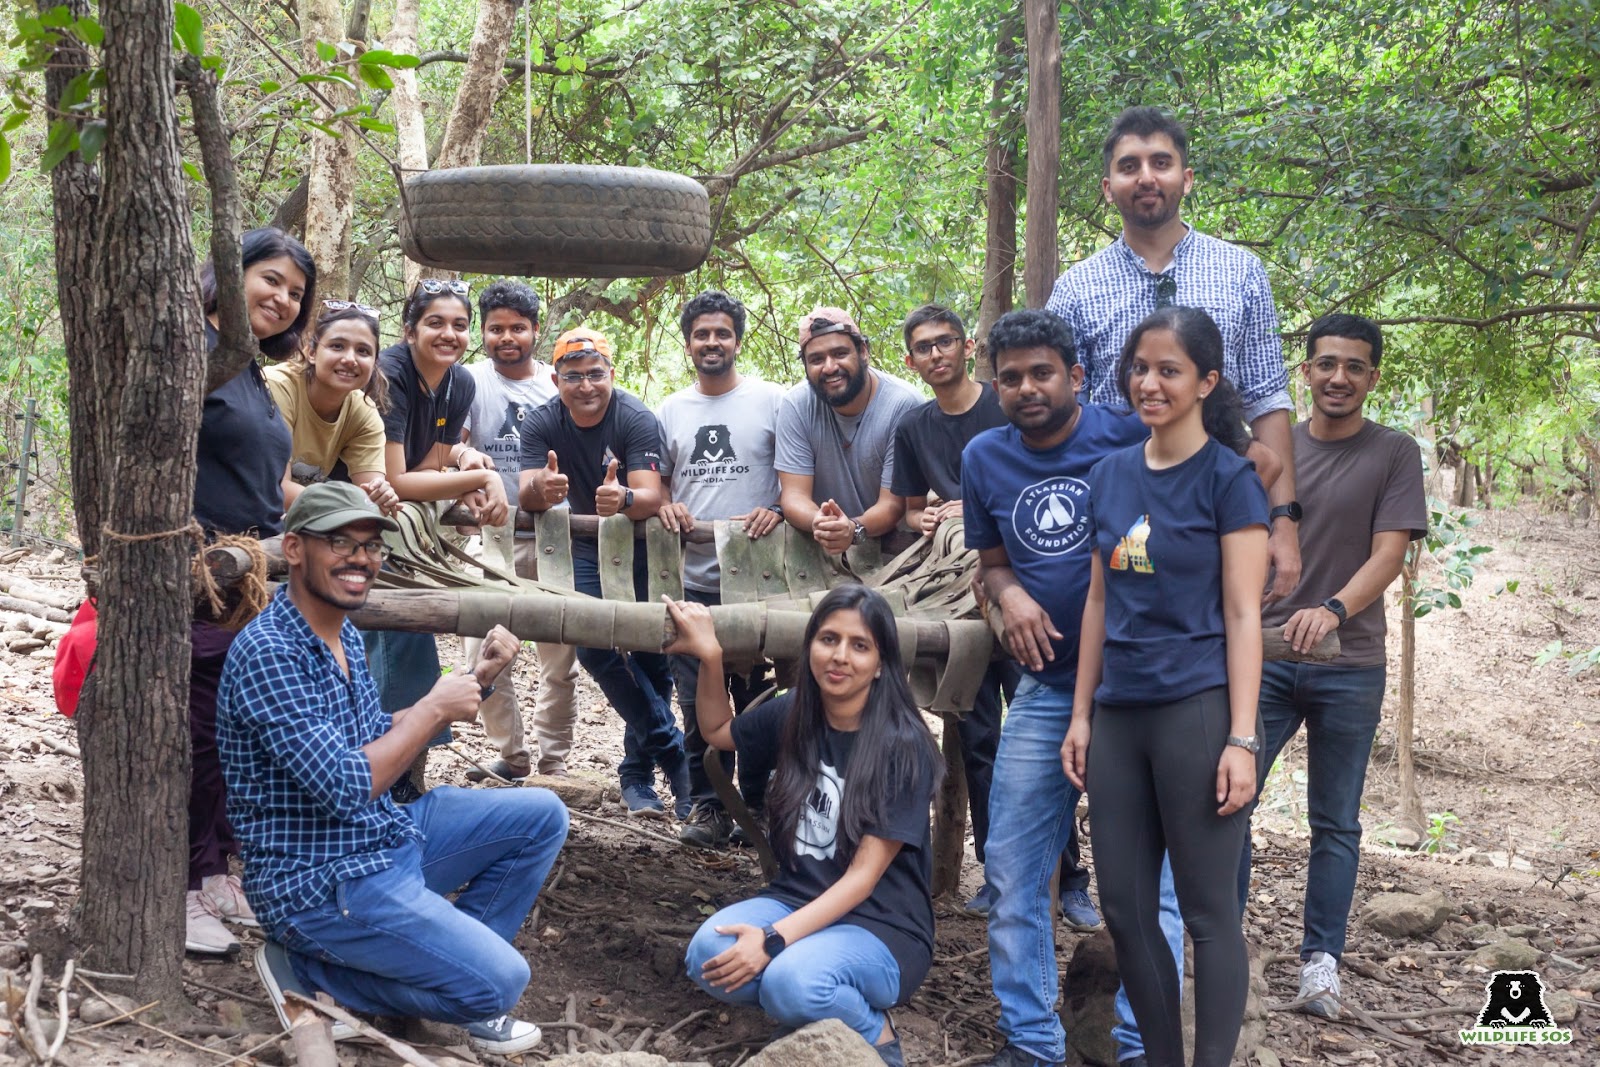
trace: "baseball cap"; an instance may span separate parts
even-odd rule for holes
[[[598,355],[605,359],[608,363],[612,361],[614,349],[610,341],[600,332],[586,328],[580,327],[564,332],[557,340],[552,352],[552,364],[558,364],[569,358]]]
[[[799,333],[800,345],[802,349],[815,337],[838,332],[842,332],[863,344],[867,343],[857,324],[848,312],[840,308],[819,306],[802,316],[799,322]]]
[[[285,532],[325,534],[357,522],[376,522],[382,529],[396,531],[400,524],[383,514],[361,488],[348,482],[329,481],[317,483],[304,489],[289,508],[285,523]]]

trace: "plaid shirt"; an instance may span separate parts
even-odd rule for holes
[[[1248,422],[1276,410],[1292,410],[1279,333],[1279,324],[1267,275],[1258,258],[1240,247],[1191,229],[1174,249],[1172,264],[1158,276],[1119,236],[1113,244],[1071,267],[1059,278],[1045,307],[1066,321],[1073,333],[1079,361],[1085,368],[1089,398],[1094,403],[1127,407],[1115,378],[1122,345],[1140,321],[1156,310],[1156,279],[1169,276],[1176,282],[1175,304],[1202,308],[1216,321],[1224,340],[1224,375],[1239,388]]]
[[[285,587],[238,636],[228,654],[217,698],[217,738],[226,783],[228,817],[244,849],[246,895],[264,929],[270,931],[282,920],[332,900],[338,882],[382,871],[392,864],[386,851],[423,835],[387,794],[371,800],[372,768],[361,747],[388,731],[392,719],[381,711],[359,632],[347,618],[340,635],[350,673],[347,679],[328,646],[289,599]]]

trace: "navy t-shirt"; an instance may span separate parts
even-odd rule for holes
[[[384,419],[386,441],[403,443],[407,472],[416,469],[438,442],[458,443],[476,393],[476,383],[471,374],[458,363],[451,366],[435,390],[428,390],[416,368],[409,345],[400,343],[383,350],[379,355],[377,370],[387,378],[389,407]]]
[[[890,950],[900,969],[899,1003],[906,1002],[924,979],[931,963],[934,928],[930,889],[931,871],[930,810],[933,789],[932,762],[915,781],[901,783],[884,808],[890,813],[886,824],[869,828],[867,833],[902,845],[867,899],[837,921],[872,932]],[[825,728],[817,782],[798,825],[789,863],[783,864],[763,894],[798,908],[813,901],[840,879],[849,867],[838,855],[838,826],[856,734]],[[777,764],[784,722],[793,701],[780,699],[763,704],[732,720],[731,728],[738,757],[760,767]]]
[[[1238,530],[1268,523],[1267,495],[1252,463],[1210,438],[1197,453],[1176,466],[1156,471],[1147,467],[1142,444],[1118,452],[1101,461],[1090,474],[1089,513],[1106,580],[1106,636],[1102,680],[1096,692],[1097,702],[1122,705],[1170,703],[1227,683],[1220,537]]]
[[[1051,449],[1036,450],[1024,444],[1021,432],[1010,424],[981,433],[966,446],[961,460],[965,541],[969,549],[1005,548],[1010,564],[1026,592],[1046,611],[1063,640],[1052,642],[1055,658],[1034,676],[1047,685],[1069,687],[1075,683],[1081,618],[1090,580],[1090,548],[1087,503],[1092,468],[1108,455],[1146,437],[1149,432],[1135,416],[1098,405],[1082,403],[1078,423],[1067,440]]]
[[[283,501],[282,480],[292,451],[291,432],[271,396],[260,366],[253,359],[244,369],[205,398],[197,446],[194,516],[207,533],[239,534],[254,531],[258,537],[269,537],[282,532]],[[217,334],[208,323],[206,331],[207,353],[217,345]]]

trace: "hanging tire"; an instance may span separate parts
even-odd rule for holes
[[[399,229],[406,256],[422,265],[460,272],[565,277],[635,277],[680,274],[697,268],[708,255],[711,239],[709,200],[705,187],[690,177],[646,168],[566,165],[517,165],[472,167],[424,172],[405,181]]]

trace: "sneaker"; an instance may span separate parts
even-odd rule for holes
[[[259,924],[245,896],[239,878],[231,874],[218,874],[204,877],[199,891],[211,904],[215,915],[223,921],[257,929]]]
[[[1325,952],[1312,952],[1310,959],[1304,962],[1301,968],[1299,998],[1306,1002],[1298,1009],[1309,1014],[1332,1020],[1339,1018],[1341,1013],[1338,1001],[1341,991],[1337,969],[1339,960]]]
[[[465,1027],[472,1047],[479,1052],[500,1055],[513,1055],[530,1050],[538,1045],[542,1036],[539,1027],[534,1024],[513,1019],[506,1014],[494,1019],[469,1024]]]
[[[623,801],[628,809],[628,814],[635,817],[666,818],[665,808],[653,787],[648,784],[623,785],[621,792]]]
[[[1008,1043],[991,1059],[982,1063],[979,1067],[1062,1067],[1062,1061],[1052,1061],[1041,1059],[1028,1052]]]
[[[687,821],[692,810],[690,778],[687,756],[680,751],[671,756],[661,764],[661,768],[667,779],[675,800],[674,813],[679,821]]]
[[[879,1045],[874,1046],[874,1050],[887,1067],[905,1067],[905,1061],[900,1037],[896,1034],[892,1040]]]
[[[275,941],[266,940],[255,955],[255,966],[283,1028],[287,1030],[292,1026],[287,1011],[285,994],[290,991],[303,996],[312,996],[294,973],[287,949]],[[342,1022],[332,1022],[332,1039],[337,1042],[356,1037],[356,1030]]]
[[[1061,913],[1069,928],[1078,932],[1091,932],[1100,929],[1103,924],[1101,917],[1090,898],[1086,890],[1079,889],[1063,892],[1060,899]]]
[[[417,786],[409,774],[404,774],[390,787],[389,794],[397,804],[406,805],[414,802],[422,797],[423,793]]]
[[[743,826],[735,822],[730,834],[729,841],[731,845],[743,848],[751,848],[756,847],[756,843],[745,831]],[[749,811],[759,830],[764,833],[767,827],[765,812],[764,808],[752,807]]]
[[[991,885],[985,881],[979,891],[964,905],[962,910],[967,914],[979,917],[988,917],[997,898],[997,893]]]
[[[727,848],[733,829],[733,819],[722,807],[706,804],[694,806],[687,819],[681,827],[678,835],[680,842],[694,847],[718,851]]]
[[[221,922],[214,904],[202,890],[191,890],[186,892],[186,951],[206,955],[234,956],[242,949],[240,944]]]
[[[529,776],[530,768],[526,766],[517,767],[502,759],[497,759],[486,765],[487,771],[499,777],[515,782],[520,782]],[[472,767],[466,773],[467,780],[474,782],[479,782],[490,780],[490,775],[485,770],[478,767]]]

